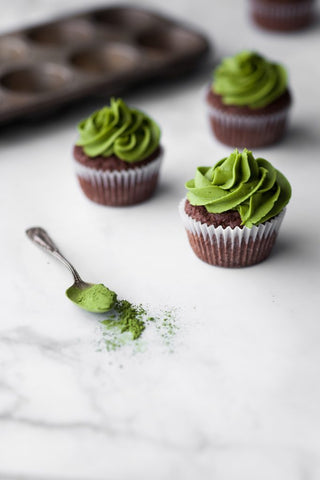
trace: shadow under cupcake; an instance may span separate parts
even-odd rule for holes
[[[73,153],[77,178],[84,193],[90,200],[100,204],[112,206],[124,206],[139,203],[148,199],[153,193],[157,185],[163,150],[160,144],[160,129],[154,121],[141,111],[129,108],[121,99],[111,99],[111,104],[94,113],[86,119],[79,123],[79,139],[74,147]]]
[[[187,192],[187,198],[182,200],[179,207],[180,214],[191,246],[195,254],[202,260],[213,265],[225,267],[243,267],[260,263],[268,257],[272,249],[285,213],[285,208],[291,196],[291,188],[287,179],[266,160],[261,158],[255,159],[250,151],[245,148],[241,154],[237,149],[229,157],[221,159],[214,167],[198,167],[194,178],[186,183]]]

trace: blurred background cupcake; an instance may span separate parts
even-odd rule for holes
[[[314,8],[315,4],[315,0],[250,0],[250,14],[254,22],[259,26],[266,29],[276,31],[292,31],[301,29],[306,27],[313,21],[315,14]]]
[[[85,195],[91,200],[100,204],[114,206],[123,206],[141,202],[149,198],[156,188],[163,151],[160,145],[160,128],[154,121],[141,111],[129,107],[120,99],[111,99],[111,104],[94,113],[78,124],[79,138],[72,152],[75,160],[75,168],[79,183]]]
[[[255,159],[251,151],[244,149],[241,154],[237,149],[228,157],[219,161],[212,167],[198,167],[194,178],[186,183],[187,192],[187,198],[180,203],[180,214],[187,233],[190,244],[195,254],[202,260],[210,264],[225,267],[245,267],[261,262],[269,256],[276,239],[285,211],[285,207],[291,197],[291,188],[287,179],[266,160],[262,158]]]
[[[269,61],[256,52],[243,51],[234,56],[225,58],[215,70],[213,76],[213,82],[206,96],[209,118],[212,130],[217,139],[226,144],[235,147],[246,147],[250,148],[259,147],[271,144],[281,139],[285,133],[289,108],[291,104],[291,95],[287,83],[287,74],[284,66]]]

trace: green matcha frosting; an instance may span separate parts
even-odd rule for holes
[[[86,119],[79,123],[78,128],[80,137],[77,143],[78,146],[82,146],[85,153],[90,157],[102,156],[107,157],[113,155],[129,163],[137,162],[146,158],[154,152],[159,145],[160,137],[160,130],[157,124],[141,111],[129,108],[122,99],[116,99],[112,98],[110,106],[106,106],[95,112]]]
[[[216,93],[222,96],[223,103],[227,105],[244,106],[248,106],[254,109],[264,107],[271,103],[283,94],[287,87],[287,77],[286,70],[281,65],[274,63],[268,61],[257,53],[248,51],[243,51],[232,57],[226,57],[214,71],[214,78],[212,86],[212,90]]]
[[[251,151],[244,149],[242,154],[236,149],[230,156],[222,159],[213,167],[198,167],[194,178],[185,184],[188,190],[187,197],[192,205],[205,207],[209,213],[221,213],[230,210],[237,210],[241,216],[242,224],[250,228],[255,225],[265,222],[280,213],[290,199],[291,193],[291,186],[285,177],[266,160],[262,158],[255,159]]]

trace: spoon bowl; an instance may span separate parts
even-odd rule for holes
[[[114,306],[116,299],[116,294],[110,290],[102,284],[91,284],[84,282],[80,285],[75,283],[66,290],[66,296],[74,303],[81,308],[94,313],[103,313],[108,311]]]
[[[66,291],[66,296],[79,307],[93,313],[103,313],[108,311],[113,308],[117,298],[117,294],[102,284],[95,284],[84,282],[81,278],[77,271],[73,266],[61,253],[56,245],[46,231],[40,227],[32,227],[25,231],[30,240],[63,263],[71,272],[75,282]]]

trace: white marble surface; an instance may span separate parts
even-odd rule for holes
[[[1,286],[0,359],[0,480],[172,480],[206,479],[223,480],[314,480],[320,479],[320,411],[319,236],[320,119],[319,108],[319,25],[298,35],[271,35],[253,28],[247,20],[244,0],[227,0],[223,2],[170,0],[166,10],[203,28],[215,43],[217,58],[244,48],[254,48],[287,65],[295,100],[289,134],[281,144],[254,152],[271,160],[292,182],[293,196],[274,252],[267,262],[249,269],[227,270],[211,267],[199,261],[191,251],[177,213],[177,203],[184,193],[183,185],[198,164],[212,164],[231,150],[215,141],[208,132],[202,93],[208,79],[204,76],[182,81],[173,85],[131,92],[124,99],[148,112],[161,123],[166,154],[159,190],[153,199],[143,205],[115,210],[98,206],[85,200],[74,179],[70,151],[76,136],[75,124],[104,100],[91,100],[59,117],[1,130],[0,189],[1,228],[0,243]],[[157,312],[168,306],[176,306],[178,330],[172,352],[150,330],[144,334],[144,352],[135,354],[126,349],[115,352],[98,351],[101,333],[95,316],[79,310],[64,297],[64,289],[72,282],[68,271],[29,242],[23,231],[33,225],[45,226],[87,280],[104,282],[128,299],[151,305]],[[88,1],[1,0],[0,27],[3,31],[92,3]],[[163,7],[160,0],[144,1],[147,6]]]

